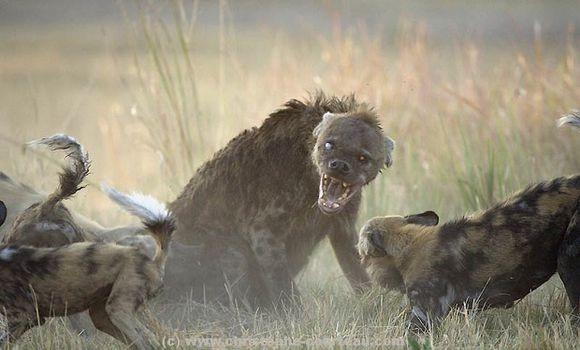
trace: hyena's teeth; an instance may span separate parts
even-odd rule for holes
[[[336,209],[337,208],[340,206],[338,203],[333,203],[332,206],[332,208]]]

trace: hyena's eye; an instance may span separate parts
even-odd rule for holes
[[[368,160],[368,158],[364,155],[360,155],[359,157],[359,161],[362,163],[366,163]]]
[[[327,150],[329,150],[333,149],[334,145],[332,142],[328,141],[324,144],[324,148]]]

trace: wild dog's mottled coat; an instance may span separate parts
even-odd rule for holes
[[[39,196],[36,202],[26,209],[15,221],[11,229],[2,239],[3,244],[26,245],[38,247],[56,247],[86,240],[86,232],[76,222],[69,211],[61,202],[69,198],[82,188],[81,184],[88,174],[90,165],[88,156],[81,145],[72,137],[60,133],[54,136],[30,142],[29,145],[46,145],[52,150],[63,150],[68,152],[67,157],[71,160],[69,166],[64,168],[60,176],[58,189],[45,198]],[[10,181],[6,176],[4,181]],[[0,192],[0,196],[5,195]]]
[[[161,204],[146,211],[131,211],[138,214],[156,241],[160,243],[154,255],[150,256],[137,245],[129,246],[101,243],[77,243],[56,248],[35,248],[26,246],[0,245],[0,312],[7,318],[8,330],[0,340],[14,342],[27,330],[42,323],[49,317],[70,315],[88,310],[94,325],[100,330],[126,343],[141,349],[153,349],[153,335],[136,318],[135,313],[146,301],[157,294],[161,288],[168,243],[175,226],[173,216]],[[139,205],[148,206],[139,199],[109,191],[110,197],[126,208],[135,208]],[[124,203],[119,198],[128,198]]]
[[[575,314],[580,316],[580,194],[580,174],[568,177],[561,177],[531,186],[488,210],[438,226],[438,216],[432,212],[404,217],[398,216],[381,217],[370,220],[361,231],[359,239],[359,251],[374,280],[388,287],[404,291],[409,298],[411,309],[410,321],[415,330],[424,330],[436,323],[454,306],[472,302],[477,308],[500,307],[509,307],[548,280],[557,271],[563,281]],[[571,115],[561,124],[580,125],[580,116]]]

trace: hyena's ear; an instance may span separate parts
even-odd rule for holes
[[[436,226],[439,222],[439,218],[437,214],[435,212],[431,211],[427,211],[422,213],[413,215],[409,215],[405,217],[407,223],[425,226]]]
[[[4,203],[5,202],[0,201],[0,227],[5,222],[7,215],[7,209]]]
[[[385,145],[386,152],[385,163],[386,167],[388,167],[392,166],[393,162],[393,154],[392,154],[395,148],[395,141],[389,137],[385,137],[384,145]]]
[[[330,112],[326,112],[323,116],[321,122],[315,127],[313,131],[313,136],[318,137],[322,131],[324,129],[329,125],[331,121],[338,117],[336,114]]]

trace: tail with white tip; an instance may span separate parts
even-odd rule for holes
[[[104,183],[102,183],[100,188],[106,193],[109,198],[131,214],[139,218],[157,242],[158,249],[154,259],[158,264],[164,264],[167,256],[171,237],[176,227],[175,219],[172,213],[167,209],[165,205],[154,198],[150,196],[139,193],[126,194],[118,191]]]

